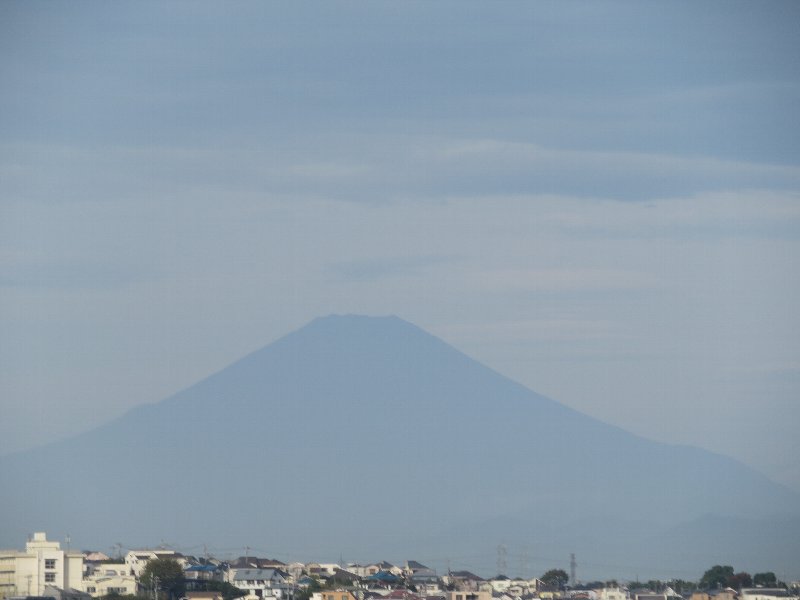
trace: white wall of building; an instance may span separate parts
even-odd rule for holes
[[[70,553],[62,550],[59,542],[47,540],[45,532],[36,532],[27,543],[24,552],[8,551],[0,553],[0,598],[15,595],[43,595],[46,586],[54,586],[62,589],[69,588],[80,589],[83,572],[83,555],[79,553]]]

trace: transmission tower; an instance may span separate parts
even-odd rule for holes
[[[575,554],[573,553],[569,556],[571,557],[570,562],[570,581],[572,586],[575,587],[576,583],[576,563]]]
[[[528,549],[527,545],[522,547],[522,552],[520,558],[520,571],[523,578],[528,579],[529,577],[530,565],[530,561]]]
[[[504,544],[500,544],[497,548],[497,564],[498,574],[505,575],[507,570],[507,549]]]

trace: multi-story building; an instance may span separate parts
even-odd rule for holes
[[[36,532],[27,543],[24,551],[9,550],[0,552],[0,600],[12,596],[42,596],[46,587],[55,587],[64,590],[72,588],[80,589],[83,572],[83,554],[79,552],[71,552],[62,550],[58,541],[48,541],[44,532]]]

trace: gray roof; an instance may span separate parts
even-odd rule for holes
[[[480,581],[484,581],[482,578],[469,571],[464,570],[460,571],[453,571],[449,574],[452,578],[456,578],[470,580]]]
[[[233,579],[234,581],[253,580],[270,580],[274,578],[276,574],[278,574],[276,569],[237,569]]]

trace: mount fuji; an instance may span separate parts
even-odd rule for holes
[[[301,560],[422,557],[443,569],[444,561],[492,575],[497,545],[526,550],[533,575],[576,552],[583,577],[628,577],[674,573],[696,578],[712,564],[735,564],[738,570],[796,571],[800,547],[800,496],[734,460],[696,448],[654,442],[592,418],[538,394],[476,362],[439,339],[396,317],[331,316],[320,318],[159,403],[137,407],[116,420],[73,438],[0,458],[0,546],[18,547],[29,531],[48,531],[52,537],[68,533],[83,546],[107,547],[121,539],[129,547],[152,545],[163,539],[187,547],[205,543],[213,547],[263,547],[266,554]]]

